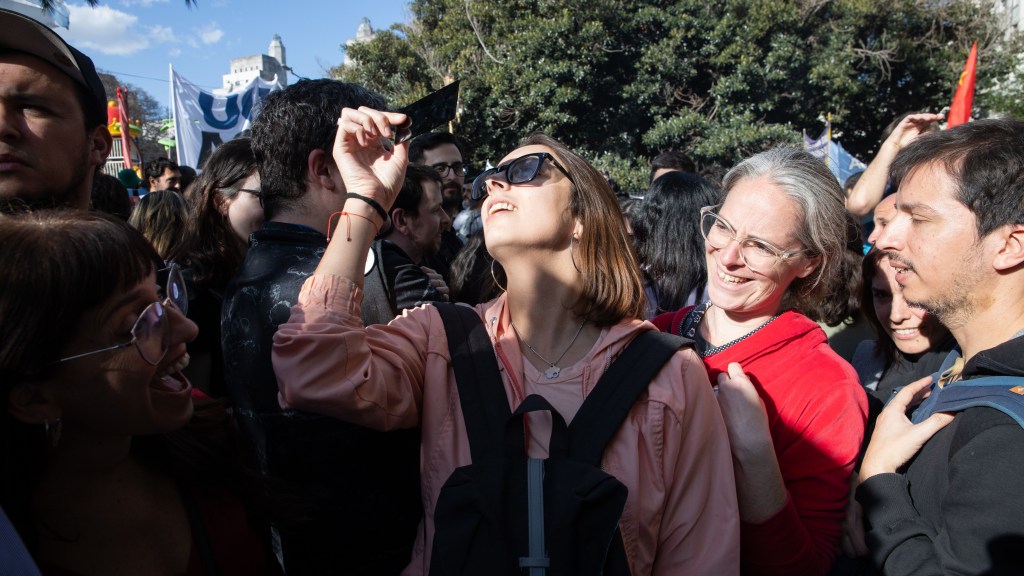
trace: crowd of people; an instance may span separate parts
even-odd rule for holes
[[[858,180],[840,184],[822,161],[794,148],[765,149],[724,172],[701,170],[679,150],[653,160],[649,190],[624,199],[588,159],[547,134],[531,133],[488,169],[473,169],[465,141],[443,131],[396,143],[392,130],[408,119],[371,90],[334,80],[303,80],[267,96],[249,134],[218,146],[191,182],[188,168],[161,157],[115,178],[100,173],[111,147],[103,88],[90,59],[37,21],[0,8],[0,329],[0,572],[16,574],[517,574],[895,575],[1024,573],[1024,302],[1024,120],[979,120],[941,131],[941,116],[918,112],[897,119],[882,137],[878,154]],[[873,332],[849,353],[822,330],[852,332],[861,322]]]

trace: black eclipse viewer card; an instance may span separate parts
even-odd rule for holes
[[[397,111],[407,115],[410,119],[401,125],[393,127],[393,137],[395,143],[405,142],[430,131],[454,119],[456,114],[460,81],[456,81]]]

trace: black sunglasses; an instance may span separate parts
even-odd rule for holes
[[[486,181],[497,174],[504,172],[506,180],[509,184],[523,184],[534,180],[538,175],[545,160],[550,160],[552,164],[562,172],[570,181],[574,183],[573,179],[566,170],[555,158],[552,154],[545,152],[536,152],[523,155],[503,165],[483,171],[474,181],[471,194],[472,200],[479,200],[487,196]]]

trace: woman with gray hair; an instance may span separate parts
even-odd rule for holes
[[[766,151],[740,163],[724,177],[724,203],[700,209],[700,229],[705,241],[709,302],[655,318],[658,328],[694,339],[716,391],[729,436],[733,457],[742,526],[741,562],[744,575],[827,574],[837,551],[851,474],[861,445],[866,417],[866,399],[853,369],[829,348],[825,334],[813,320],[835,321],[846,316],[849,297],[842,259],[846,240],[845,210],[840,185],[822,162],[801,150],[783,148]]]

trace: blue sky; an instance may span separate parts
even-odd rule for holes
[[[67,2],[70,13],[69,30],[57,29],[67,41],[90,56],[101,71],[112,73],[123,81],[141,87],[166,107],[169,103],[168,64],[193,83],[204,88],[220,88],[231,58],[266,53],[273,34],[279,34],[285,47],[287,64],[303,77],[322,78],[326,69],[343,61],[344,55],[339,46],[354,37],[362,18],[367,17],[376,31],[410,19],[408,0],[373,0],[361,3],[339,0],[198,0],[198,7],[189,9],[183,0],[103,0],[95,9],[74,0]]]

